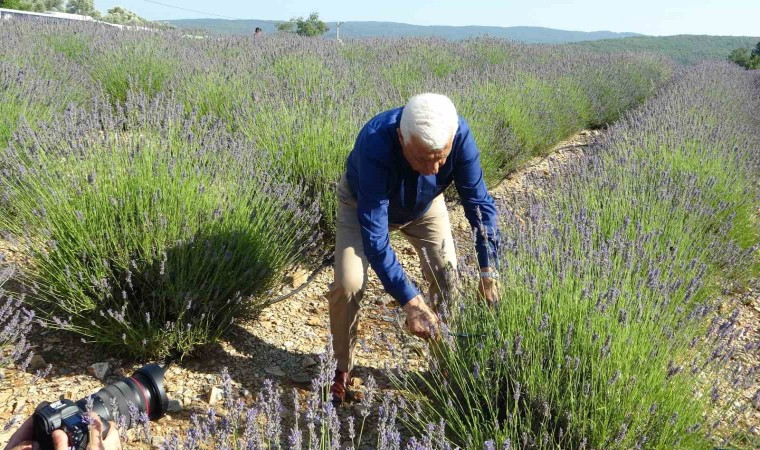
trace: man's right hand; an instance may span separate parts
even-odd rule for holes
[[[402,306],[406,315],[406,324],[412,334],[424,339],[437,338],[439,331],[439,323],[437,315],[430,309],[423,299],[422,295],[418,295]]]

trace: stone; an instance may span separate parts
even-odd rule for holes
[[[208,400],[207,401],[209,405],[214,405],[218,403],[219,401],[223,399],[224,395],[224,393],[222,389],[218,387],[214,386],[209,392]]]
[[[28,400],[24,397],[21,397],[17,398],[15,403],[14,405],[13,414],[18,414],[22,412],[27,401]]]
[[[318,362],[313,359],[312,357],[308,356],[306,356],[302,361],[301,367],[305,369],[317,366]]]
[[[120,378],[126,377],[126,373],[123,367],[116,367],[112,372],[113,375]]]
[[[357,377],[352,377],[349,384],[352,387],[357,388],[363,385],[363,381],[361,378]]]
[[[93,376],[99,380],[104,380],[110,368],[110,364],[106,362],[97,363],[93,364],[87,368],[88,373]]]
[[[151,447],[154,448],[160,449],[161,448],[163,444],[165,439],[163,437],[157,436],[153,436],[151,440]]]
[[[29,367],[32,370],[38,370],[46,368],[47,364],[43,357],[38,354],[34,354],[30,362]]]
[[[9,389],[10,390],[0,391],[0,405],[4,405],[8,404],[11,397],[13,393],[13,391]]]
[[[311,377],[308,373],[298,372],[300,373],[292,374],[288,377],[291,381],[297,384],[306,384],[311,382]]]
[[[286,374],[280,367],[275,365],[276,366],[271,366],[264,369],[267,374],[277,377],[284,377],[287,375]]]
[[[375,303],[381,306],[386,306],[390,305],[394,301],[393,297],[387,294],[383,294],[385,295],[378,296],[375,301]]]
[[[244,398],[249,400],[253,397],[251,391],[247,389],[242,389],[240,393],[240,395]]]
[[[296,288],[299,287],[307,281],[309,273],[305,270],[301,269],[291,275],[290,279],[292,288]]]
[[[317,327],[322,325],[322,321],[317,317],[312,317],[314,316],[307,318],[307,325]]]
[[[182,404],[177,400],[169,400],[168,406],[167,408],[167,412],[171,413],[178,412],[182,410]]]

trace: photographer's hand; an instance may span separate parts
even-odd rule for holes
[[[101,440],[102,426],[100,419],[97,415],[90,429],[90,437],[87,450],[121,450],[122,448],[118,431],[113,423],[105,440]],[[39,445],[32,441],[33,437],[33,419],[31,415],[11,437],[4,450],[39,450]],[[55,430],[52,435],[54,450],[69,450],[68,437],[62,430]]]
[[[33,437],[33,419],[30,415],[25,421],[11,437],[6,445],[5,450],[35,450],[39,449],[39,445],[35,442],[32,441]],[[68,437],[63,431],[57,430],[51,435],[53,436],[54,450],[68,450]]]
[[[100,417],[95,414],[93,416],[93,423],[90,424],[89,429],[89,440],[87,450],[121,450],[122,448],[118,431],[112,423],[107,434],[105,440],[101,439],[103,427]]]

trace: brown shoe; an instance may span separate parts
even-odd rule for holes
[[[338,370],[336,370],[332,386],[331,384],[330,390],[332,397],[332,402],[337,405],[341,404],[346,401],[348,392],[348,383],[350,378],[349,373]]]

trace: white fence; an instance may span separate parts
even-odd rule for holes
[[[0,8],[0,23],[5,20],[17,20],[59,22],[76,21],[81,21],[90,22],[122,29],[136,29],[154,31],[149,28],[139,26],[129,25],[114,24],[97,20],[89,16],[84,15],[72,14],[57,12],[47,12],[43,13],[15,10]]]

